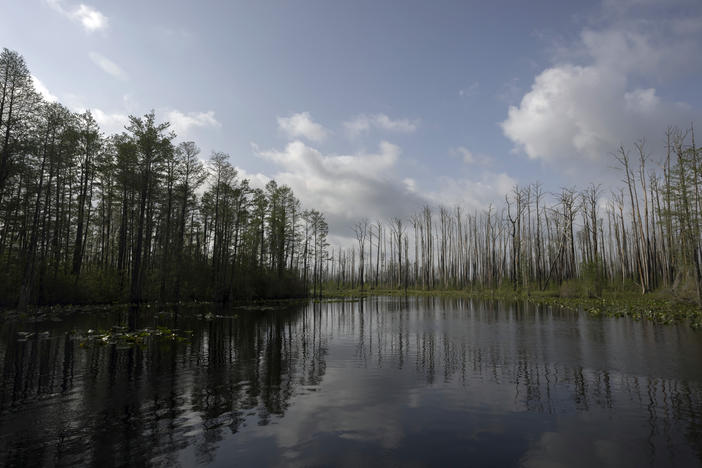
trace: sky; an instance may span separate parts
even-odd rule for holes
[[[461,206],[470,211],[501,203],[512,187],[540,181],[549,191],[601,182],[606,189],[620,180],[612,153],[643,138],[654,162],[664,154],[664,129],[702,123],[702,4],[699,0],[497,1],[233,1],[152,0],[146,1],[0,0],[0,45],[22,53],[38,88],[48,99],[60,101],[76,111],[90,109],[106,133],[121,132],[130,114],[140,116],[154,108],[158,119],[170,121],[179,141],[195,140],[205,161],[213,151],[226,152],[242,176],[261,186],[271,179],[290,186],[306,207],[324,211],[334,237],[352,237],[352,225],[365,216],[371,221],[408,216],[425,205]]]

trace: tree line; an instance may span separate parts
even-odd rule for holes
[[[322,264],[326,256],[328,227],[323,214],[313,209],[304,209],[289,187],[271,181],[263,188],[253,188],[248,180],[241,178],[225,153],[213,153],[208,162],[201,161],[199,147],[192,141],[178,142],[168,123],[159,121],[153,111],[141,117],[131,116],[123,132],[105,136],[90,111],[75,113],[59,103],[47,102],[36,91],[22,55],[4,48],[0,54],[0,305],[19,305],[88,302],[126,302],[196,300],[218,300],[301,296],[321,292]]]
[[[643,140],[635,143],[631,149],[620,147],[613,156],[622,172],[622,185],[607,195],[601,185],[591,184],[580,190],[568,187],[548,194],[540,183],[514,187],[501,204],[481,211],[427,206],[407,219],[395,218],[374,222],[364,219],[352,226],[356,242],[354,247],[338,249],[325,265],[325,279],[336,288],[491,289],[506,287],[516,290],[542,290],[557,287],[569,294],[599,295],[604,287],[637,289],[643,293],[664,289],[702,304],[702,245],[701,238],[702,204],[702,154],[695,144],[694,128],[685,129],[669,128],[665,133],[665,153],[657,159],[652,156]]]
[[[0,55],[0,305],[20,305],[77,302],[124,302],[234,299],[320,295],[322,286],[338,288],[493,289],[508,287],[513,290],[586,288],[585,294],[599,294],[604,287],[633,287],[644,293],[665,288],[702,303],[702,162],[692,126],[688,129],[669,128],[665,133],[664,154],[654,159],[643,140],[628,148],[620,147],[614,156],[622,172],[622,185],[607,195],[600,185],[592,184],[581,190],[569,187],[548,194],[540,183],[514,187],[501,204],[482,210],[426,206],[408,218],[357,222],[353,227],[355,247],[329,249],[326,218],[318,210],[304,209],[290,188],[271,181],[263,188],[255,188],[238,174],[227,154],[214,152],[205,163],[195,142],[182,141],[152,112],[140,117],[131,116],[123,132],[105,136],[90,112],[75,113],[58,103],[46,102],[34,89],[29,71],[21,55],[5,48]]]

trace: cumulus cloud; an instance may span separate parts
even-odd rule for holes
[[[685,103],[676,102],[661,95],[657,87],[676,75],[688,73],[691,67],[700,65],[698,59],[691,64],[690,57],[697,57],[696,46],[700,42],[702,31],[691,28],[681,28],[675,20],[654,22],[640,19],[615,22],[600,29],[586,29],[581,32],[578,42],[568,49],[561,49],[556,56],[557,63],[537,75],[530,89],[521,99],[521,103],[509,107],[507,119],[501,123],[504,134],[530,158],[553,164],[573,174],[589,167],[608,167],[600,162],[610,158],[609,154],[621,144],[626,145],[643,137],[654,140],[670,125],[685,126],[702,114]]]
[[[67,18],[79,24],[88,32],[92,32],[107,29],[109,21],[105,15],[96,9],[88,5],[82,4],[66,7],[61,0],[46,0],[48,5]]]
[[[373,128],[392,132],[403,133],[412,133],[418,128],[419,122],[416,120],[412,120],[405,118],[393,120],[385,114],[379,113],[380,114],[368,115],[363,114],[357,116],[351,120],[344,122],[344,127],[351,136],[356,136],[362,133],[367,132]]]
[[[426,197],[433,205],[454,206],[459,206],[464,209],[479,210],[487,209],[490,205],[500,204],[506,194],[510,192],[518,181],[506,173],[497,173],[490,171],[480,173],[476,179],[464,178],[456,178],[445,176],[439,178],[439,190],[427,192]]]
[[[34,87],[37,92],[48,102],[57,102],[58,98],[50,92],[46,86],[35,76],[31,74],[31,79]]]
[[[401,149],[396,145],[383,141],[375,152],[344,155],[326,154],[298,140],[289,143],[283,150],[262,150],[252,143],[252,148],[257,155],[275,164],[279,170],[271,177],[280,183],[290,186],[306,207],[314,207],[325,213],[335,241],[341,245],[350,234],[350,227],[361,218],[386,220],[396,216],[406,219],[425,205],[460,206],[467,209],[486,209],[490,203],[501,200],[517,181],[507,174],[487,171],[476,172],[474,178],[441,177],[436,180],[423,179],[417,182],[414,178],[397,176],[398,168],[402,166]],[[270,179],[260,174],[248,174],[242,171],[242,176],[252,179],[252,185],[263,185]],[[435,191],[420,187],[420,183],[433,185],[434,181],[438,183]]]
[[[324,212],[329,221],[330,231],[348,235],[347,228],[354,222],[363,217],[385,219],[392,216],[406,216],[426,202],[424,198],[411,190],[407,183],[391,177],[401,154],[400,147],[383,141],[376,152],[347,155],[326,155],[301,141],[297,140],[288,144],[284,149],[263,151],[253,147],[259,156],[276,164],[280,170],[273,177],[278,183],[289,185],[306,206],[312,206]]]
[[[118,79],[123,80],[127,80],[127,75],[125,71],[115,63],[107,58],[96,52],[90,52],[89,55],[90,59],[100,68],[106,73]]]
[[[67,106],[75,112],[82,113],[89,109],[102,131],[109,135],[123,132],[130,122],[129,115],[141,115],[142,111],[139,104],[129,95],[124,95],[122,101],[123,105],[107,110],[99,108],[89,108],[82,97],[68,93],[62,96]],[[221,128],[221,123],[216,119],[214,111],[198,112],[184,112],[176,109],[162,108],[156,111],[158,121],[166,121],[170,123],[170,128],[181,138],[186,136],[194,128]]]
[[[166,113],[166,120],[171,123],[171,128],[176,134],[181,135],[187,134],[190,129],[195,128],[204,128],[206,127],[217,128],[221,127],[221,123],[215,118],[215,112],[211,110],[204,112],[194,112],[184,113],[178,110],[172,110]]]
[[[321,125],[313,121],[309,112],[303,112],[294,114],[288,117],[277,117],[278,127],[291,138],[296,138],[303,137],[310,141],[319,142],[325,139],[329,132]]]
[[[240,179],[245,179],[249,180],[249,185],[253,188],[265,189],[265,187],[272,179],[264,174],[260,173],[251,173],[242,168],[235,166],[237,172]]]

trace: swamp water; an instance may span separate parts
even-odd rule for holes
[[[126,342],[121,329],[104,335],[96,331],[127,323],[128,311],[95,309],[6,320],[0,328],[0,466],[130,465],[295,466],[702,466],[702,334],[683,326],[663,326],[626,319],[601,318],[532,305],[437,298],[380,297],[356,302],[324,302],[282,306],[220,309],[214,306],[190,306],[179,310],[141,309],[136,326],[152,330]]]

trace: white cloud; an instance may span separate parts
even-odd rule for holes
[[[78,23],[88,32],[92,32],[107,29],[109,22],[107,17],[102,13],[96,9],[88,5],[80,4],[78,6],[64,7],[62,0],[46,0],[47,4],[62,15],[71,20]]]
[[[440,189],[426,194],[427,198],[437,205],[452,206],[460,206],[461,208],[482,210],[487,209],[490,204],[499,205],[504,198],[505,194],[509,193],[518,181],[506,173],[497,173],[489,171],[484,171],[477,178],[473,179],[464,178],[440,177],[439,183]]]
[[[699,31],[675,26],[676,22],[658,22],[654,28],[650,21],[626,21],[598,30],[585,29],[580,35],[579,42],[569,49],[561,49],[557,58],[560,62],[536,75],[530,91],[523,95],[520,103],[509,107],[507,119],[501,123],[504,134],[530,158],[552,164],[573,175],[580,174],[582,170],[608,169],[608,165],[601,162],[611,160],[610,154],[621,144],[628,145],[644,136],[655,142],[669,125],[686,126],[701,115],[700,110],[694,110],[688,105],[663,98],[653,85],[659,86],[669,78],[689,72],[690,68],[700,67],[700,60],[690,62],[690,57],[696,57],[694,44],[700,42]]]
[[[326,155],[298,140],[290,143],[282,150],[261,151],[254,144],[253,146],[258,155],[276,164],[280,171],[272,176],[277,182],[290,186],[306,207],[314,207],[324,212],[329,221],[330,230],[348,235],[348,227],[354,222],[363,217],[385,219],[391,216],[406,216],[420,207],[426,200],[414,191],[411,183],[394,179],[392,175],[395,171],[401,152],[399,147],[387,142],[380,143],[378,151],[370,154],[362,153],[350,155]]]
[[[351,136],[355,136],[368,131],[372,128],[375,128],[392,132],[403,133],[413,133],[418,127],[420,123],[416,120],[410,120],[405,118],[394,120],[382,113],[371,115],[362,114],[357,116],[351,120],[344,123],[344,127]]]
[[[90,32],[104,29],[108,26],[108,21],[107,17],[97,10],[89,6],[82,4],[80,4],[78,8],[74,11],[73,16],[81,23],[85,30]]]
[[[35,76],[31,75],[32,82],[35,89],[47,102],[57,102],[58,98],[50,92],[46,86]]]
[[[113,77],[122,80],[127,80],[127,75],[117,64],[96,52],[90,52],[89,55],[90,59],[100,68],[105,72]]]
[[[313,121],[309,112],[295,113],[289,117],[277,117],[278,127],[291,138],[303,137],[311,141],[319,142],[325,139],[329,132],[321,125]]]
[[[408,133],[414,132],[418,126],[418,121],[411,121],[407,119],[401,119],[393,120],[384,114],[378,114],[373,117],[375,125],[380,128],[385,130],[397,132]]]
[[[91,112],[102,131],[109,135],[123,132],[125,130],[125,126],[129,124],[129,119],[128,115],[121,113],[109,113],[95,107]]]
[[[215,112],[211,110],[206,112],[194,112],[184,113],[178,110],[172,110],[166,113],[166,120],[171,123],[171,128],[177,135],[182,136],[186,134],[190,129],[195,127],[200,128],[208,127],[215,128],[221,127],[221,123],[215,118]]]
[[[637,89],[630,92],[626,92],[624,95],[626,110],[643,115],[652,113],[656,111],[656,109],[660,107],[660,98],[656,96],[656,92],[654,88],[650,88],[646,89]]]
[[[265,187],[272,179],[264,174],[260,173],[248,173],[245,169],[235,166],[237,172],[240,179],[248,179],[251,187],[256,188],[265,189]]]
[[[102,130],[107,134],[121,133],[129,123],[129,115],[141,115],[140,105],[128,95],[123,96],[121,108],[108,111],[98,108],[89,108],[85,105],[83,97],[68,93],[63,95],[64,101],[69,108],[75,112],[81,113],[89,109]],[[214,111],[200,112],[190,112],[186,113],[175,109],[157,109],[157,117],[161,115],[161,120],[170,122],[170,128],[180,137],[187,136],[189,131],[193,128],[221,128],[221,123],[216,119]]]
[[[253,151],[263,158],[274,163],[279,171],[271,176],[279,183],[290,186],[305,207],[313,207],[325,213],[335,240],[344,245],[344,238],[350,236],[350,227],[361,218],[386,220],[396,216],[406,219],[425,205],[461,206],[466,209],[486,209],[490,203],[497,203],[516,185],[516,180],[505,173],[480,171],[472,178],[439,177],[437,181],[424,177],[418,181],[413,178],[397,176],[398,168],[402,165],[400,147],[387,142],[381,142],[377,151],[370,153],[360,153],[349,155],[327,155],[299,140],[290,143],[282,150],[260,150],[257,145],[252,144]],[[252,179],[252,186],[263,186],[270,179],[260,174],[249,175],[242,171],[242,175]],[[437,182],[438,189],[432,192],[420,187],[418,182],[431,184]]]

